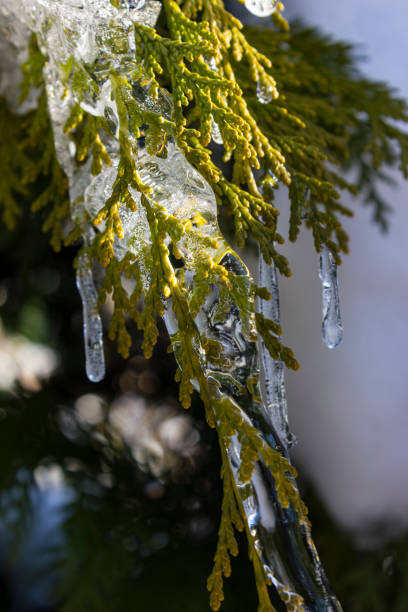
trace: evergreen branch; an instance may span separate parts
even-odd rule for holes
[[[15,227],[16,219],[21,213],[19,202],[19,197],[26,195],[27,191],[22,181],[22,171],[29,161],[19,144],[21,139],[22,131],[22,120],[10,111],[5,99],[0,98],[0,129],[2,136],[0,143],[0,157],[2,161],[2,171],[0,175],[0,208],[2,220],[10,231]]]
[[[387,209],[375,186],[376,181],[387,180],[387,175],[379,170],[384,166],[399,166],[404,175],[407,167],[407,134],[394,125],[396,119],[407,123],[408,115],[406,103],[393,97],[392,91],[383,84],[365,80],[356,69],[352,48],[344,43],[336,43],[312,30],[302,29],[295,24],[290,34],[276,33],[273,37],[260,29],[248,28],[243,31],[274,64],[274,74],[283,104],[280,110],[276,104],[263,107],[256,100],[252,92],[250,75],[240,68],[238,79],[254,113],[268,138],[278,144],[284,154],[292,176],[290,191],[291,208],[290,239],[295,240],[303,221],[313,230],[316,247],[319,251],[323,243],[329,246],[338,262],[340,251],[347,252],[347,237],[341,226],[339,215],[352,215],[351,211],[340,204],[337,189],[346,189],[354,194],[363,193],[366,202],[374,206],[374,217],[384,229],[387,224],[385,213]],[[333,163],[343,170],[356,165],[358,171],[358,179],[351,183],[332,170]],[[301,192],[307,188],[311,191],[313,205],[308,201],[301,203]],[[297,125],[296,117],[302,122]]]
[[[303,223],[312,230],[317,252],[326,244],[338,262],[349,240],[341,225],[341,216],[353,214],[339,202],[339,190],[366,191],[366,200],[374,204],[376,217],[384,226],[386,209],[373,185],[374,177],[383,178],[382,168],[398,164],[404,175],[408,176],[408,136],[394,125],[395,120],[408,121],[406,104],[394,98],[384,85],[367,82],[356,72],[349,48],[305,31],[289,35],[278,11],[273,18],[280,31],[243,30],[241,24],[225,10],[221,0],[163,0],[167,24],[161,35],[151,28],[135,24],[136,58],[126,65],[125,74],[110,65],[107,74],[118,116],[119,159],[111,192],[90,222],[99,228],[91,245],[81,247],[105,266],[105,277],[98,296],[101,304],[111,292],[115,306],[109,333],[123,356],[128,357],[131,341],[126,325],[129,316],[143,332],[143,350],[148,359],[158,338],[157,316],[173,317],[175,330],[170,339],[179,365],[180,403],[188,409],[194,386],[201,392],[209,425],[217,428],[222,450],[224,494],[218,544],[208,585],[213,610],[218,610],[223,598],[223,577],[231,574],[230,557],[238,552],[234,532],[245,524],[262,612],[273,611],[267,588],[272,584],[288,607],[301,607],[301,599],[264,570],[261,557],[247,526],[245,512],[226,452],[234,436],[240,445],[240,464],[236,477],[242,485],[250,483],[258,462],[272,474],[280,507],[294,509],[301,525],[308,526],[307,511],[296,488],[294,468],[264,437],[232,400],[222,393],[208,374],[208,362],[228,360],[220,343],[200,332],[195,320],[212,289],[218,288],[220,317],[232,303],[238,308],[242,331],[249,342],[255,342],[257,329],[273,358],[296,370],[299,366],[291,350],[280,343],[281,328],[254,311],[253,296],[267,294],[245,276],[232,275],[220,263],[220,245],[199,228],[208,222],[199,215],[183,220],[168,213],[152,195],[152,189],[143,183],[138,171],[138,138],[144,136],[148,153],[165,155],[167,140],[175,138],[185,156],[212,186],[219,205],[233,216],[237,243],[241,247],[250,234],[258,243],[267,264],[273,259],[281,272],[290,275],[287,260],[277,253],[274,245],[283,242],[277,228],[278,212],[271,202],[279,182],[288,186],[291,205],[289,238],[295,240]],[[84,228],[73,226],[67,196],[67,180],[57,162],[44,91],[37,110],[26,117],[26,136],[21,138],[19,121],[1,103],[0,120],[8,137],[17,155],[6,153],[7,173],[2,193],[3,219],[12,226],[19,209],[17,198],[25,193],[24,185],[46,176],[47,185],[32,207],[37,210],[46,206],[49,212],[44,228],[51,230],[54,247],[79,239]],[[107,144],[114,135],[108,121],[83,111],[83,104],[101,93],[90,69],[70,57],[60,69],[60,77],[73,104],[64,128],[75,144],[77,166],[91,160],[91,172],[95,177],[112,164]],[[125,237],[120,211],[137,212],[145,216],[149,234],[144,244],[132,245],[120,261],[114,245]],[[32,38],[29,58],[23,67],[22,95],[27,97],[30,86],[43,87],[42,73],[45,61]],[[151,100],[157,99],[164,80],[175,105],[170,119],[136,102],[133,87],[142,86]],[[228,178],[212,160],[210,142],[214,121],[223,139],[224,162],[230,162],[231,174]],[[349,183],[339,171],[356,162],[361,172],[356,183]],[[257,399],[256,380],[246,380],[245,384],[255,403]],[[136,287],[129,295],[123,279],[132,279]],[[73,228],[67,236],[66,224]]]
[[[301,523],[308,527],[307,509],[301,500],[294,480],[297,475],[293,467],[281,454],[266,443],[261,434],[249,421],[236,405],[226,397],[215,404],[217,427],[222,455],[222,470],[224,486],[223,513],[221,520],[217,550],[214,568],[209,580],[208,587],[212,591],[211,602],[214,610],[218,610],[223,597],[222,584],[222,574],[228,577],[230,568],[228,556],[228,543],[233,533],[232,525],[237,524],[231,511],[231,493],[234,492],[235,502],[246,530],[249,550],[249,556],[253,564],[259,600],[259,611],[273,612],[274,608],[269,598],[268,586],[273,584],[283,602],[291,609],[302,609],[303,599],[275,577],[265,572],[261,554],[254,542],[254,536],[249,530],[245,517],[241,496],[237,489],[237,484],[231,472],[227,454],[231,437],[237,436],[241,445],[240,458],[239,479],[242,485],[249,482],[257,461],[261,461],[272,473],[279,503],[284,508],[292,507],[296,512]]]
[[[252,169],[259,168],[261,158],[281,180],[289,184],[289,175],[284,166],[284,157],[260,131],[254,118],[250,113],[241,91],[237,86],[229,55],[234,54],[239,61],[249,61],[252,77],[276,97],[277,93],[274,80],[264,69],[271,66],[270,60],[249,45],[241,33],[239,21],[225,18],[221,3],[211,2],[200,4],[200,9],[189,3],[187,11],[182,12],[173,0],[166,0],[165,5],[169,35],[168,39],[159,35],[155,30],[135,24],[136,46],[139,60],[143,62],[147,81],[151,83],[153,93],[158,89],[160,75],[164,73],[169,80],[174,102],[173,118],[175,123],[177,141],[188,159],[210,183],[217,193],[219,204],[225,203],[229,212],[234,215],[237,240],[241,246],[250,231],[259,242],[268,262],[275,252],[269,245],[276,237],[273,229],[276,223],[277,210],[263,199],[254,180]],[[233,182],[224,179],[211,160],[211,152],[208,148],[211,132],[212,121],[216,122],[223,138],[224,160],[234,159]],[[195,109],[189,116],[199,118],[199,129],[188,128],[189,117],[182,111],[193,104]],[[189,18],[203,10],[203,18],[198,23]],[[277,262],[283,272],[288,270],[287,263],[281,258]],[[217,65],[217,72],[211,69],[207,63],[212,56]],[[232,33],[224,32],[219,28],[233,27]]]
[[[227,578],[231,575],[230,555],[234,556],[238,555],[238,545],[234,533],[234,527],[239,531],[243,531],[244,527],[244,522],[241,516],[236,500],[234,492],[234,484],[233,479],[229,465],[225,448],[222,444],[221,449],[222,464],[221,475],[223,486],[223,496],[220,525],[218,533],[218,540],[216,552],[214,556],[214,564],[213,569],[207,581],[207,588],[210,592],[210,605],[213,610],[217,611],[221,607],[221,603],[224,599],[223,586],[223,576]]]

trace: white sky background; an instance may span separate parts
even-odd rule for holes
[[[326,349],[320,341],[321,309],[320,282],[317,275],[317,257],[313,250],[310,233],[305,233],[298,243],[284,248],[291,261],[294,277],[282,281],[282,317],[286,343],[293,348],[302,365],[301,372],[287,375],[290,424],[300,443],[292,455],[295,461],[316,485],[332,514],[344,526],[359,533],[360,541],[368,543],[371,531],[377,531],[380,524],[382,537],[408,527],[408,201],[408,186],[401,180],[398,188],[382,190],[395,210],[391,220],[391,231],[384,237],[370,221],[371,211],[360,206],[354,219],[345,223],[351,238],[351,251],[339,272],[343,319],[345,331],[343,345],[335,350]],[[408,97],[408,5],[406,0],[383,1],[375,0],[343,0],[339,2],[324,0],[286,0],[286,17],[301,16],[308,24],[320,26],[325,32],[359,44],[359,51],[370,59],[361,66],[367,76],[390,83],[399,88],[401,97]]]

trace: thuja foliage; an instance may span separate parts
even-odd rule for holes
[[[135,23],[136,56],[125,74],[109,66],[109,77],[118,112],[120,159],[112,191],[96,217],[87,220],[99,229],[93,242],[80,247],[106,268],[99,296],[101,304],[110,293],[115,305],[109,335],[117,340],[120,353],[127,358],[132,343],[125,323],[130,316],[144,333],[143,350],[149,358],[158,336],[156,317],[164,314],[164,300],[171,297],[179,331],[173,345],[179,365],[180,401],[188,409],[194,380],[198,382],[209,425],[216,428],[221,442],[224,493],[217,551],[208,584],[212,609],[218,610],[223,598],[223,577],[231,574],[230,556],[239,553],[233,529],[242,530],[247,526],[226,453],[231,435],[237,435],[241,445],[240,481],[248,482],[259,459],[272,471],[281,507],[292,506],[301,522],[307,523],[307,513],[293,480],[295,471],[288,461],[266,443],[259,431],[244,420],[229,398],[213,400],[197,347],[208,356],[220,347],[199,333],[194,320],[213,284],[220,286],[220,303],[231,295],[254,338],[260,333],[273,357],[282,359],[289,368],[299,368],[292,351],[280,343],[281,328],[254,311],[253,298],[257,295],[268,298],[267,291],[232,275],[220,263],[217,241],[199,231],[203,219],[183,220],[171,215],[150,197],[151,189],[140,179],[130,133],[146,138],[147,152],[165,156],[167,140],[174,138],[186,157],[214,189],[220,215],[230,216],[239,248],[250,238],[257,243],[267,263],[273,260],[281,273],[290,276],[288,261],[277,250],[283,239],[279,231],[279,212],[273,202],[276,189],[282,184],[288,188],[290,204],[290,240],[295,241],[303,224],[312,231],[317,252],[326,244],[338,262],[348,247],[348,237],[342,226],[342,217],[353,212],[341,203],[340,192],[362,193],[380,224],[385,227],[387,210],[375,186],[385,167],[397,166],[408,177],[408,137],[394,122],[408,120],[407,108],[385,85],[368,81],[358,72],[351,47],[297,26],[290,30],[278,9],[267,29],[246,29],[225,9],[221,0],[163,0],[163,9],[157,30]],[[84,229],[75,213],[81,198],[69,206],[66,178],[56,159],[42,72],[47,60],[32,37],[29,58],[23,66],[22,100],[34,86],[40,90],[37,109],[23,116],[12,113],[3,99],[0,106],[2,175],[0,201],[3,220],[11,229],[20,210],[19,201],[29,183],[46,185],[32,207],[44,213],[44,229],[51,232],[51,245],[57,250],[82,238]],[[76,160],[79,165],[91,159],[91,173],[96,176],[112,163],[105,143],[113,133],[108,121],[85,112],[80,103],[90,95],[98,95],[99,86],[88,71],[72,57],[59,70],[66,95],[74,93],[65,131],[76,144]],[[131,210],[143,205],[151,234],[138,262],[130,252],[119,261],[114,252],[115,239],[124,237],[118,208],[124,204]],[[147,86],[153,99],[164,86],[172,95],[174,109],[168,118],[140,106],[132,95],[131,82]],[[249,553],[254,566],[261,611],[273,610],[263,566],[248,536]],[[215,123],[222,138],[223,169],[214,162],[211,134]],[[194,269],[194,290],[187,291],[184,276],[184,270]],[[112,27],[112,44],[120,50],[123,34]],[[344,179],[344,170],[352,166],[358,169],[355,181]],[[189,240],[196,245],[190,260],[182,254]],[[126,290],[125,278],[134,280],[132,294]],[[138,205],[132,195],[132,189],[142,194]],[[290,600],[288,607],[294,610],[299,602]]]

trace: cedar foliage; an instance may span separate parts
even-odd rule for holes
[[[274,475],[278,499],[283,507],[292,506],[301,522],[307,523],[306,510],[294,485],[295,469],[263,440],[261,433],[243,419],[228,399],[214,400],[198,353],[214,350],[210,340],[200,336],[194,321],[211,285],[216,283],[227,296],[231,294],[249,330],[253,324],[275,359],[281,358],[289,368],[299,368],[292,351],[280,343],[281,328],[254,312],[254,297],[268,293],[251,282],[249,287],[227,271],[213,255],[218,245],[187,221],[176,219],[150,198],[151,190],[140,179],[129,133],[145,137],[148,152],[161,154],[172,137],[192,164],[214,189],[220,214],[231,216],[237,246],[242,247],[248,237],[257,242],[267,263],[274,261],[281,274],[290,275],[288,262],[277,250],[283,239],[279,232],[279,212],[273,203],[275,190],[282,184],[288,188],[290,204],[290,240],[295,241],[303,225],[312,231],[317,252],[326,244],[339,264],[348,247],[348,237],[342,226],[342,217],[353,213],[341,203],[340,191],[362,194],[373,209],[374,218],[385,229],[388,210],[375,187],[386,167],[397,166],[408,177],[408,137],[395,123],[408,120],[407,106],[384,85],[364,79],[357,69],[351,47],[296,25],[291,31],[278,10],[269,29],[245,28],[225,9],[221,0],[163,0],[162,16],[157,30],[135,23],[136,56],[126,75],[110,66],[110,79],[119,117],[120,160],[112,190],[102,209],[89,222],[99,229],[92,243],[81,246],[106,269],[99,297],[101,303],[112,293],[115,304],[109,335],[117,339],[119,352],[127,358],[131,342],[125,321],[131,316],[144,334],[143,351],[150,358],[158,336],[156,317],[164,313],[163,301],[171,297],[179,331],[171,340],[179,364],[180,402],[188,409],[193,388],[192,380],[197,379],[209,426],[217,428],[222,453],[223,505],[214,568],[208,581],[212,609],[218,610],[223,599],[223,577],[231,575],[229,556],[239,553],[233,529],[243,530],[245,522],[226,454],[230,437],[236,433],[241,443],[240,481],[249,481],[256,462],[261,460]],[[56,250],[81,238],[83,231],[69,205],[66,179],[56,159],[42,76],[44,58],[32,36],[29,60],[23,65],[22,98],[28,95],[31,86],[41,88],[37,109],[22,117],[13,114],[2,99],[0,107],[0,121],[7,135],[0,143],[3,166],[0,206],[4,222],[12,229],[20,209],[18,197],[26,192],[24,186],[45,179],[46,187],[33,204],[33,210],[44,210],[44,229],[51,232],[51,244]],[[75,97],[64,131],[75,141],[78,165],[92,158],[91,173],[97,176],[111,161],[103,140],[112,133],[108,123],[85,112],[80,105],[90,91],[98,95],[98,85],[87,70],[72,58],[61,68],[61,82]],[[136,205],[129,188],[139,191],[150,229],[151,240],[140,263],[129,253],[120,261],[115,257],[113,243],[124,234],[118,210],[122,204],[135,211]],[[131,81],[147,86],[154,99],[163,86],[171,93],[174,106],[170,119],[140,107],[131,94]],[[187,290],[182,272],[174,267],[171,254],[181,259],[179,244],[189,236],[201,245],[192,265],[182,260],[183,269],[194,268],[194,291]],[[274,610],[268,594],[268,581],[248,533],[249,553],[253,563],[261,610]],[[215,122],[223,139],[223,161],[231,166],[230,177],[212,159],[211,130]],[[344,170],[353,166],[358,169],[356,181],[344,179]],[[135,287],[130,296],[124,287],[124,278],[133,278]],[[262,105],[256,94],[258,88],[271,101]],[[142,277],[141,269],[149,270],[148,282]],[[143,298],[143,309],[135,307]],[[112,38],[122,36],[119,29]]]

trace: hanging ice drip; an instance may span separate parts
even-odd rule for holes
[[[260,338],[260,351],[264,382],[265,403],[271,415],[271,420],[274,426],[284,452],[293,445],[296,439],[293,434],[289,431],[288,414],[284,370],[284,363],[280,360],[274,360],[266,348],[264,342]],[[268,301],[258,298],[258,310],[267,318],[280,325],[280,300],[279,295],[278,272],[274,263],[267,265],[261,253],[259,251],[258,285],[262,287],[266,287],[271,295],[271,299]]]
[[[115,9],[109,0],[19,0],[9,10],[9,3],[2,0],[1,9],[14,11],[15,18],[37,32],[49,58],[46,74],[47,92],[58,158],[70,181],[70,196],[76,221],[83,226],[84,236],[89,230],[89,220],[93,219],[111,193],[120,158],[118,138],[119,112],[112,98],[109,71],[112,66],[118,71],[124,70],[134,55],[134,38],[130,35],[134,21],[154,26],[161,6],[159,2],[122,2],[123,9]],[[258,385],[260,359],[253,317],[254,307],[247,268],[224,240],[218,227],[216,198],[209,185],[187,161],[174,140],[168,139],[165,155],[157,156],[149,154],[142,140],[131,134],[137,167],[144,184],[151,186],[150,201],[156,202],[170,214],[195,226],[196,234],[214,239],[211,255],[213,260],[225,267],[233,282],[238,283],[246,294],[246,308],[240,308],[222,287],[214,282],[204,304],[194,319],[198,337],[195,345],[212,401],[227,398],[245,421],[257,429],[264,443],[286,455],[288,440],[286,414],[280,373],[275,370],[280,405],[273,411],[261,400]],[[241,446],[237,435],[231,435],[225,450],[248,528],[247,532],[270,584],[274,586],[289,610],[321,612],[340,611],[340,605],[331,593],[311,538],[308,523],[299,519],[293,507],[281,507],[273,474],[263,460],[258,461],[249,481],[244,484],[240,476]],[[91,174],[91,160],[78,166],[72,144],[63,129],[75,98],[71,91],[64,98],[60,75],[60,67],[71,55],[80,63],[96,82],[99,91],[80,103],[82,108],[96,117],[104,117],[112,126],[112,135],[104,142],[112,162],[96,176]],[[89,263],[85,258],[80,260],[79,287],[86,306],[84,310],[87,330],[91,330],[91,352],[88,356],[88,374],[97,379],[102,371],[99,316],[95,310],[95,297]],[[134,213],[121,204],[120,214],[123,226],[123,237],[117,240],[115,247],[118,259],[130,248],[137,258],[145,245],[150,243],[150,230],[139,193],[134,189],[130,192],[137,205]],[[132,96],[140,106],[163,117],[172,114],[171,97],[161,90],[157,100],[152,99],[147,88],[136,82],[132,84]],[[188,291],[194,291],[194,273],[200,258],[200,241],[188,235],[178,243],[183,262]],[[165,301],[165,319],[176,357],[179,353],[180,333],[170,298]],[[203,340],[214,342],[220,350],[209,352]],[[121,33],[121,45],[115,45],[112,28]],[[262,3],[262,11],[273,9],[276,3]]]
[[[319,275],[322,285],[322,324],[321,329],[322,341],[326,347],[332,349],[338,347],[341,343],[343,339],[343,328],[341,316],[340,302],[337,273],[337,264],[329,248],[323,243],[321,252],[319,256]],[[302,219],[307,219],[306,209],[308,200],[311,196],[309,188],[307,186],[301,205],[303,209]]]
[[[343,336],[343,329],[341,317],[337,273],[337,265],[332,254],[326,245],[323,245],[319,260],[319,276],[322,283],[322,338],[325,345],[329,348],[336,348],[342,342]]]
[[[99,382],[105,377],[105,362],[103,346],[103,330],[101,318],[98,311],[97,296],[93,276],[91,257],[86,252],[79,255],[77,263],[76,281],[78,290],[82,301],[83,309],[83,322],[86,364],[86,372],[89,379],[93,382]],[[84,238],[85,246],[89,246],[91,239],[86,235]]]

